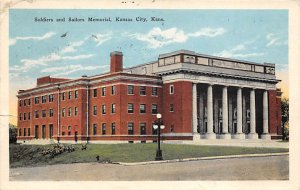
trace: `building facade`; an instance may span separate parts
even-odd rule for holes
[[[281,95],[280,90],[276,89],[276,84],[280,81],[275,78],[275,65],[267,63],[262,64],[199,54],[192,51],[181,50],[174,52],[159,55],[158,61],[123,69],[123,54],[119,52],[111,52],[110,72],[104,74],[74,79],[56,78],[46,76],[37,79],[37,86],[31,89],[19,90],[17,97],[19,102],[18,111],[18,142],[29,142],[43,140],[50,142],[137,142],[156,141],[157,131],[152,128],[157,113],[161,113],[165,127],[162,131],[162,139],[167,140],[190,140],[213,139],[276,139],[282,136],[281,119]]]

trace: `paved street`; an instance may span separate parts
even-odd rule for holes
[[[55,165],[44,167],[22,168],[10,169],[10,180],[32,181],[55,180],[53,181],[74,180],[102,180],[106,181],[113,180],[140,181],[138,180],[170,180],[174,181],[179,180],[287,180],[289,177],[289,159],[288,155],[283,155],[279,156],[257,157],[219,159],[171,163],[155,164],[128,166],[113,164],[84,163],[80,164],[71,164]]]

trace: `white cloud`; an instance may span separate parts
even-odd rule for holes
[[[89,70],[87,71],[98,69],[103,69],[105,72],[108,69],[109,65],[94,66],[90,66],[74,65],[66,65],[68,66],[54,67],[46,68],[40,71],[43,73],[54,73],[53,76],[65,76],[75,72],[80,71]],[[56,72],[60,72],[59,73],[55,73]]]
[[[286,40],[282,40],[284,39],[280,38],[278,34],[270,33],[269,32],[266,36],[266,38],[267,42],[266,47],[274,46],[287,45],[288,41]]]
[[[148,43],[148,47],[153,49],[161,47],[169,44],[176,43],[183,43],[187,41],[190,37],[214,37],[222,34],[226,32],[224,28],[219,28],[215,29],[211,28],[203,28],[197,32],[191,33],[186,34],[184,31],[179,29],[175,27],[164,30],[158,27],[154,27],[154,28],[149,31],[149,32],[145,34],[141,33],[137,33],[129,35],[129,36],[141,41],[146,42]]]
[[[18,42],[16,41],[23,40],[21,41],[32,40],[38,40],[38,41],[47,39],[51,37],[57,33],[54,32],[49,32],[47,33],[42,36],[29,36],[21,37],[17,37],[10,39],[9,45],[10,43],[10,45],[14,45]]]
[[[98,44],[95,46],[98,46],[111,39],[112,39],[112,35],[111,33],[103,34],[99,33],[97,34],[93,34],[92,36],[93,40]]]

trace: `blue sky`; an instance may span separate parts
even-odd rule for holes
[[[37,77],[49,75],[59,77],[75,78],[87,74],[88,76],[107,72],[109,68],[109,54],[113,51],[122,51],[124,55],[124,66],[127,67],[156,60],[160,54],[183,49],[191,50],[203,54],[214,55],[262,63],[266,62],[275,63],[278,71],[287,71],[288,59],[288,10],[161,10],[157,9],[139,10],[73,10],[69,10],[10,9],[9,27],[10,49],[9,59],[11,93],[15,95],[17,90],[35,87]],[[88,17],[101,18],[110,17],[113,22],[87,22]],[[53,22],[35,22],[35,17],[39,18],[43,17],[53,19]],[[116,22],[114,17],[131,18],[133,22]],[[83,18],[86,22],[67,22],[69,17]],[[149,17],[159,17],[165,21],[151,22]],[[146,18],[147,22],[135,22],[136,17]],[[66,22],[56,22],[56,19],[65,17]],[[66,37],[60,37],[66,33]]]

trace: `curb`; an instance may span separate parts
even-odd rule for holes
[[[253,154],[235,155],[219,156],[207,157],[189,158],[179,159],[167,160],[157,161],[139,162],[130,163],[124,162],[114,162],[110,164],[118,164],[126,166],[144,165],[153,164],[171,163],[182,162],[194,161],[205,160],[212,160],[221,159],[236,158],[240,158],[255,157],[259,157],[276,156],[289,155],[289,152],[284,152],[286,153],[275,153],[257,154]]]

